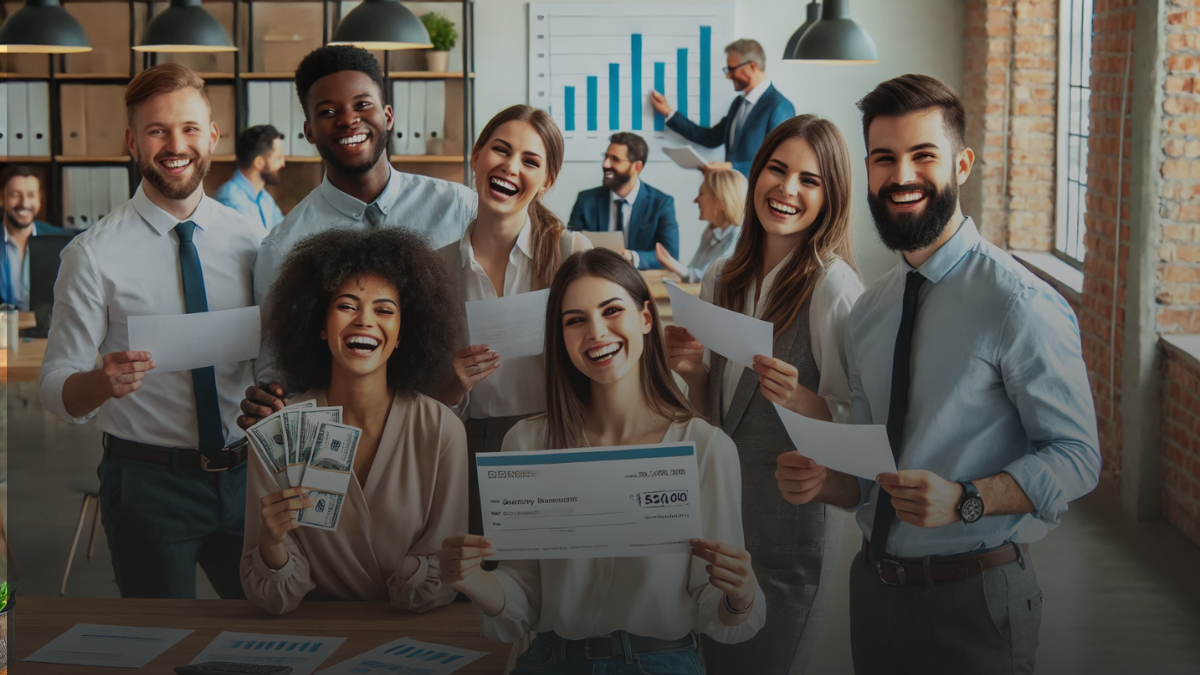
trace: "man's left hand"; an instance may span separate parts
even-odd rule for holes
[[[933,472],[922,470],[902,470],[897,473],[881,473],[877,478],[880,487],[891,495],[897,517],[903,521],[922,528],[937,528],[960,520],[958,506],[964,490],[961,484],[945,480]]]

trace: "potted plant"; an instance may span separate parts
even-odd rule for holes
[[[428,70],[432,72],[444,72],[448,71],[449,52],[455,45],[458,37],[454,23],[442,14],[435,12],[430,12],[421,16],[420,18],[430,36],[430,41],[433,45],[432,49],[426,52]]]
[[[14,598],[10,593],[9,585],[7,581],[0,583],[0,669],[8,668],[12,656],[14,627],[14,618],[13,614]]]

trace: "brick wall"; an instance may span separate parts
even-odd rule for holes
[[[1164,416],[1163,449],[1163,479],[1164,509],[1166,517],[1196,543],[1200,544],[1200,368],[1179,354],[1168,350],[1163,360],[1164,392],[1163,410]]]

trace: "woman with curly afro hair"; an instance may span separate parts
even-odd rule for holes
[[[444,262],[417,236],[394,228],[362,232],[337,228],[300,241],[283,261],[263,308],[263,338],[287,391],[302,392],[290,401],[342,407],[342,422],[363,429],[337,531],[298,527],[297,511],[312,505],[307,488],[295,487],[280,491],[264,465],[251,461],[247,484],[247,512],[241,575],[247,598],[271,614],[291,612],[307,594],[350,600],[387,600],[397,608],[423,612],[452,601],[455,592],[441,580],[436,557],[442,539],[467,527],[467,458],[464,425],[450,410],[425,394],[444,385],[461,328],[459,314],[445,309],[460,302]]]

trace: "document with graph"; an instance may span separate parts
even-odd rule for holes
[[[293,669],[291,675],[310,675],[341,646],[345,639],[341,637],[323,637],[241,633],[226,631],[221,633],[193,660],[192,664],[214,662],[280,666],[289,666]]]

